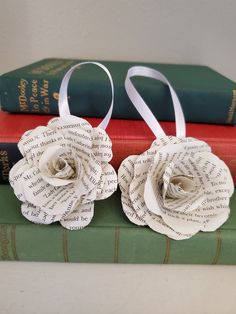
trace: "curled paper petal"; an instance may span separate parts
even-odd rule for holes
[[[23,177],[25,173],[25,171],[29,169],[29,166],[25,158],[23,158],[11,168],[11,170],[9,174],[9,182],[12,187],[14,190],[15,194],[20,201],[25,202],[26,200],[25,194],[22,183]]]
[[[130,156],[122,163],[118,172],[118,179],[122,194],[121,198],[123,209],[129,219],[135,224],[140,225],[138,218],[142,219],[143,225],[146,224],[155,231],[165,234],[170,237],[177,240],[189,238],[200,231],[212,231],[219,227],[225,222],[229,215],[229,200],[234,191],[233,181],[228,168],[218,157],[211,153],[211,149],[205,142],[192,138],[180,138],[163,136],[155,140],[147,151],[139,156]]]
[[[27,133],[27,131],[25,136],[24,134],[18,145],[19,148],[27,160],[27,161],[30,165],[34,165],[36,166],[45,149],[50,146],[55,144],[63,145],[64,139],[62,135],[51,129],[46,127],[40,126],[33,130],[29,133]]]
[[[60,220],[61,225],[67,229],[71,230],[75,230],[82,229],[88,225],[91,221],[93,217],[94,213],[94,203],[86,203],[88,204],[80,205],[72,212],[73,213],[68,214],[65,218]]]
[[[144,188],[145,180],[141,178],[139,179],[141,180],[134,179],[131,181],[129,191],[129,196],[134,209],[136,213],[140,218],[144,219],[145,216],[148,210],[148,209],[144,201],[144,195],[143,197],[144,192]]]
[[[81,159],[86,160],[89,158],[92,152],[92,139],[89,133],[85,133],[87,132],[83,130],[74,130],[68,129],[65,133],[64,137],[66,141],[64,143],[65,147],[66,147],[74,151]]]
[[[111,148],[111,142],[106,132],[98,127],[94,129],[86,120],[73,116],[67,116],[50,120],[46,127],[40,126],[33,130],[27,131],[22,137],[19,143],[19,148],[24,157],[10,170],[10,183],[17,197],[23,202],[22,207],[22,214],[29,220],[35,223],[48,224],[52,223],[56,221],[60,221],[62,226],[71,230],[84,228],[90,222],[93,216],[94,200],[106,198],[112,194],[117,188],[117,176],[112,166],[108,163],[112,157]]]
[[[93,149],[95,157],[102,162],[109,162],[112,158],[112,151],[111,149],[112,145],[111,141],[106,132],[102,129],[98,128],[94,128],[93,131],[92,137],[93,145]]]
[[[229,217],[230,212],[229,209],[225,211],[224,212],[223,210],[221,214],[214,215],[216,216],[211,216],[211,218],[206,220],[206,222],[204,226],[203,226],[201,230],[204,231],[211,232],[209,231],[214,231],[220,227]]]
[[[185,139],[186,138],[180,138],[172,136],[168,136],[164,137],[165,136],[161,136],[157,138],[153,141],[153,142],[151,146],[151,147],[156,146],[158,147],[158,150],[162,149],[160,148],[167,146],[165,145],[176,144],[182,143]]]
[[[40,207],[37,207],[27,202],[21,205],[21,211],[23,216],[30,221],[37,224],[50,224],[54,222],[58,221],[61,219],[61,215],[50,215],[40,209]]]
[[[137,215],[136,211],[133,208],[132,203],[129,197],[123,194],[121,195],[121,199],[123,210],[128,219],[133,223],[137,225],[142,226],[147,224],[145,220],[141,217]]]
[[[51,119],[48,123],[48,127],[51,129],[58,131],[60,131],[61,134],[63,134],[69,130],[83,130],[87,132],[87,133],[91,133],[92,131],[92,126],[84,119],[71,115],[66,115],[68,116],[64,116]]]
[[[157,215],[152,215],[148,217],[146,221],[147,221],[148,226],[153,230],[159,233],[164,234],[173,239],[178,240],[182,240],[187,239],[193,236],[194,234],[195,233],[188,234],[184,234],[177,232],[165,223],[161,217]]]
[[[203,221],[195,216],[195,211],[187,213],[171,212],[172,211],[162,209],[162,217],[165,223],[177,232],[184,234],[192,233],[194,234],[198,232],[201,228],[201,226],[203,223]]]
[[[83,163],[83,168],[82,166],[83,171],[83,175],[80,180],[76,183],[75,182],[75,187],[76,193],[78,197],[82,196],[83,198],[90,193],[89,192],[91,191],[98,188],[99,183],[102,173],[102,169],[99,162],[96,159],[93,154],[90,157],[90,159]]]
[[[134,164],[134,163],[138,156],[134,155],[132,156],[130,156],[124,160],[121,164],[119,168],[118,175],[118,180],[120,188],[122,192],[122,194],[127,195],[128,195],[129,187],[130,184],[133,178]]]
[[[30,134],[35,130],[29,130],[25,132],[22,136],[19,142],[18,143],[18,148],[23,157],[25,157],[25,153],[24,151],[25,141],[26,143],[27,139],[30,139]]]
[[[157,197],[158,189],[156,191],[153,185],[153,183],[149,176],[146,177],[146,178],[144,190],[144,200],[147,207],[151,213],[158,215],[161,215],[161,208],[162,206],[161,197]]]
[[[107,198],[115,192],[117,188],[117,177],[116,173],[114,169],[110,164],[106,164],[102,169],[102,174],[100,178],[100,180],[98,184],[97,193],[96,199],[99,200]]]
[[[130,221],[138,225],[146,225],[145,221],[137,214],[132,205],[132,202],[129,195],[129,188],[131,181],[132,183],[135,162],[138,156],[132,155],[134,156],[130,156],[124,160],[119,168],[118,175],[118,181],[120,186],[121,192],[122,190],[121,200],[124,212]]]

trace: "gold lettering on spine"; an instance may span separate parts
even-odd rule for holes
[[[29,99],[30,101],[31,106],[31,110],[33,113],[38,112],[39,112],[39,107],[38,90],[38,80],[34,79],[33,79],[31,83],[31,95]]]
[[[10,241],[8,239],[8,230],[7,225],[1,225],[0,228],[0,240],[1,256],[1,260],[11,260],[11,258],[9,252],[9,247]]]
[[[170,252],[171,242],[170,237],[169,239],[166,235],[166,247],[165,256],[163,262],[163,264],[168,264],[169,262],[170,256]]]
[[[117,226],[115,229],[115,234],[114,249],[114,263],[118,263],[119,261],[119,242],[120,234],[120,230]]]
[[[230,124],[231,122],[232,124],[235,115],[236,107],[236,90],[234,90],[232,91],[233,95],[232,102],[229,108],[228,115],[226,123]]]
[[[29,110],[28,106],[28,102],[26,90],[27,90],[27,85],[29,84],[27,80],[23,78],[21,78],[18,85],[18,89],[19,93],[18,96],[18,100],[21,113],[22,112],[28,112]]]
[[[213,265],[217,264],[220,256],[222,244],[222,238],[220,229],[216,231],[216,236],[217,240],[216,238],[217,243],[216,244],[216,252],[212,262]]]
[[[0,150],[0,167],[1,171],[0,176],[4,181],[7,181],[9,176],[10,166],[9,162],[8,153],[6,150]]]
[[[69,262],[68,249],[68,234],[66,229],[63,229],[63,250],[64,262]]]
[[[50,113],[50,108],[49,91],[49,81],[44,79],[42,83],[42,85],[40,89],[40,95],[43,100],[42,103],[43,107],[42,108],[44,113]]]

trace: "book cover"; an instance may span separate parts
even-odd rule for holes
[[[56,223],[49,225],[36,225],[26,220],[21,214],[20,203],[16,198],[10,186],[6,185],[0,185],[0,260],[33,261],[89,263],[119,263],[164,264],[236,264],[236,192],[231,200],[231,211],[230,218],[221,228],[214,232],[200,232],[188,240],[176,241],[157,233],[146,227],[140,227],[129,222],[122,210],[119,190],[109,198],[95,203],[95,215],[90,225],[81,231],[68,231]]]
[[[37,115],[11,114],[4,112],[0,112],[0,182],[8,182],[8,176],[9,170],[15,162],[22,158],[22,157],[17,147],[17,143],[24,132],[40,125],[45,125],[54,116],[46,115]],[[112,141],[113,157],[111,163],[117,171],[120,164],[127,156],[131,155],[140,154],[150,147],[151,143],[155,138],[153,134],[143,120],[137,120],[111,119],[107,131]],[[187,132],[188,136],[197,138],[207,142],[212,147],[212,151],[228,165],[236,186],[236,127],[230,126],[201,124],[187,123]],[[175,134],[175,122],[160,122],[167,135],[171,135]],[[86,118],[91,125],[97,126],[102,119],[97,118]]]
[[[132,119],[140,119],[139,115],[129,100],[124,87],[124,83],[127,72],[130,67],[136,65],[144,65],[159,70],[167,77],[179,96],[187,122],[194,122],[228,124],[236,124],[236,83],[228,79],[207,66],[193,65],[164,64],[136,62],[117,62],[101,61],[109,70],[113,78],[115,87],[115,101],[113,113],[113,118]],[[62,78],[68,69],[75,64],[84,60],[64,59],[44,59],[31,65],[12,71],[1,76],[1,104],[4,111],[14,112],[44,114],[59,114],[57,105],[59,88]],[[92,65],[87,65],[74,72],[70,82],[68,93],[71,113],[80,116],[104,117],[110,102],[111,93],[108,79],[104,73]],[[174,116],[170,94],[167,86],[158,81],[142,77],[133,78],[135,86],[150,108],[159,120],[168,121],[174,121]]]

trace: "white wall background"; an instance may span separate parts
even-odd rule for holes
[[[236,0],[77,0],[0,0],[0,74],[46,57],[68,57],[89,59],[149,61],[179,63],[204,64],[210,66],[236,81]],[[235,313],[236,306],[235,291],[236,267],[137,265],[71,265],[40,263],[0,263],[0,314],[69,313],[104,313],[129,314],[154,313],[169,314],[186,313],[223,314]]]
[[[236,0],[110,0],[42,0],[38,1],[28,0],[1,0],[0,27],[1,34],[0,39],[0,47],[1,73],[29,63],[45,57],[68,57],[89,59],[150,61],[176,63],[204,64],[210,66],[236,81]]]

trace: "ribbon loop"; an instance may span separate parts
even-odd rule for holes
[[[110,120],[113,108],[114,98],[114,86],[113,81],[111,75],[109,71],[105,66],[98,62],[97,62],[85,61],[87,62],[82,62],[77,64],[70,68],[64,76],[62,80],[59,92],[59,98],[58,102],[59,114],[60,116],[69,115],[70,115],[70,111],[69,107],[67,94],[68,84],[73,71],[83,65],[88,64],[92,64],[96,65],[101,68],[105,71],[109,79],[111,87],[112,98],[110,106],[108,111],[106,115],[99,125],[97,126],[104,129],[105,130]]]
[[[176,129],[176,137],[186,137],[186,129],[185,120],[181,105],[177,95],[175,91],[166,77],[160,72],[154,69],[142,66],[134,66],[129,69],[126,77],[125,84],[126,91],[130,99],[137,110],[148,125],[156,137],[165,135],[164,131],[155,117],[149,108],[132,83],[131,78],[135,76],[142,76],[159,80],[165,84],[169,87],[173,103],[174,111],[175,115]]]

